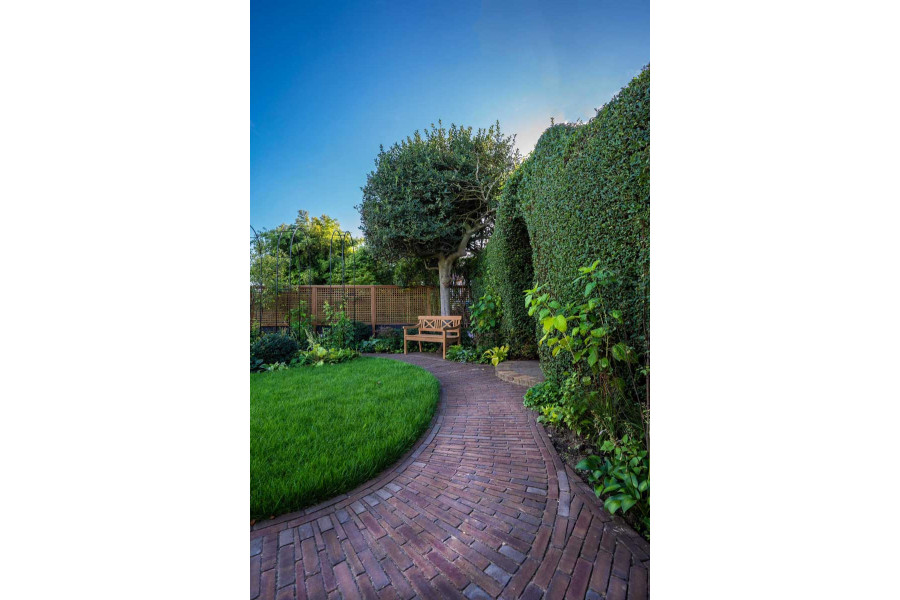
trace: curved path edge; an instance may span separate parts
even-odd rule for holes
[[[338,508],[342,508],[382,487],[407,468],[421,452],[423,447],[431,442],[440,428],[442,408],[443,384],[431,421],[425,431],[413,445],[392,465],[385,469],[372,479],[361,484],[354,489],[307,508],[277,516],[272,519],[261,520],[251,526],[251,539],[258,536],[257,532],[274,528],[279,531],[287,527],[293,527],[311,521]],[[362,354],[366,357],[392,359],[397,355],[386,354]],[[414,364],[409,361],[399,361]]]
[[[307,509],[259,523],[251,530],[250,599],[363,598],[550,598],[632,599],[649,598],[649,544],[620,518],[609,516],[588,486],[561,461],[543,427],[522,404],[525,387],[498,380],[490,367],[449,362],[428,354],[380,356],[424,367],[441,381],[440,398],[427,433],[393,466],[354,490]]]

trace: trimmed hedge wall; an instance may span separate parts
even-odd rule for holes
[[[609,308],[620,309],[625,317],[631,345],[643,356],[642,363],[649,361],[649,234],[650,212],[650,73],[648,65],[586,124],[553,125],[542,135],[533,152],[516,172],[517,179],[509,188],[508,205],[515,205],[527,225],[533,257],[534,280],[548,285],[563,302],[581,300],[580,287],[571,285],[579,267],[587,265],[599,258],[603,268],[616,274],[618,280],[606,293]],[[540,356],[545,376],[559,380],[572,363],[562,355],[553,358],[541,347]],[[522,290],[532,285],[517,281],[518,292],[510,288],[502,290],[504,305],[524,306]]]
[[[510,355],[515,358],[533,358],[537,356],[537,341],[534,335],[534,321],[527,313],[523,300],[523,291],[533,286],[534,276],[532,253],[527,226],[518,208],[518,188],[522,173],[521,168],[515,171],[504,185],[496,216],[494,231],[486,249],[485,263],[490,286],[500,295],[503,311],[500,332],[503,342],[510,345]]]

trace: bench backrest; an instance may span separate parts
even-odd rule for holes
[[[421,331],[430,331],[439,332],[443,331],[443,328],[448,326],[453,327],[460,327],[462,316],[418,316],[418,321],[417,328]]]

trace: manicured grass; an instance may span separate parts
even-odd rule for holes
[[[439,396],[439,384],[435,377],[419,367],[387,359],[364,357],[341,364],[251,374],[251,518],[263,518],[301,509],[350,490],[374,476],[397,460],[419,438],[430,422]]]

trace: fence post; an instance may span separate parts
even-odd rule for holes
[[[376,286],[371,284],[370,288],[371,304],[371,311],[372,333],[374,337],[376,330],[376,316],[377,312],[376,307]]]

